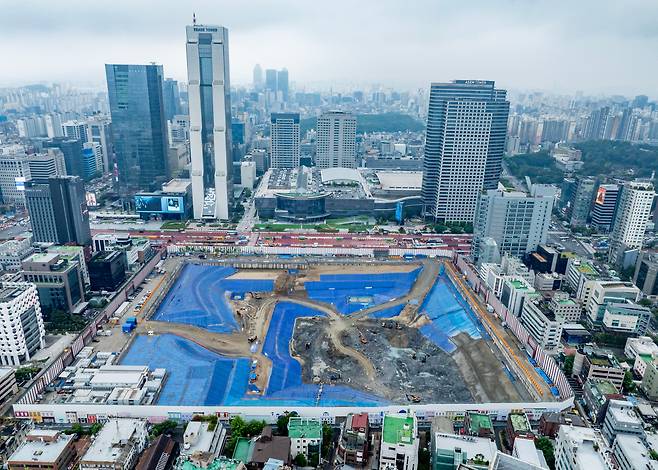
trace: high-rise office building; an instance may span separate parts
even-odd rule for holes
[[[595,178],[587,177],[577,177],[575,181],[576,183],[575,189],[573,193],[573,197],[568,205],[567,214],[570,223],[572,227],[584,226],[587,222],[592,206],[596,184]]]
[[[423,213],[426,217],[442,222],[473,222],[478,198],[481,190],[496,189],[500,175],[505,143],[509,103],[506,99],[506,91],[494,88],[494,81],[458,80],[449,83],[432,83],[428,111],[422,189]]]
[[[163,94],[165,119],[170,122],[175,115],[181,114],[180,95],[177,81],[168,77],[163,83]]]
[[[25,197],[33,231],[34,242],[49,242],[59,244],[65,244],[90,245],[91,237],[89,222],[89,215],[86,203],[84,185],[82,180],[76,176],[59,176],[48,178],[48,184],[36,184],[28,182],[25,191]]]
[[[82,155],[83,153],[84,175],[84,179],[89,180],[101,174],[103,166],[102,161],[102,151],[99,144],[92,142],[86,142],[83,146]]]
[[[287,69],[283,68],[282,70],[277,71],[277,94],[280,94],[283,101],[288,101],[289,91],[289,78]]]
[[[324,113],[318,117],[317,122],[316,153],[316,166],[323,168],[341,167],[354,168],[358,166],[356,160],[356,119],[351,113],[345,112],[336,111]]]
[[[272,113],[271,118],[271,127],[270,131],[271,137],[271,168],[294,168],[299,166],[300,156],[300,117],[299,113]]]
[[[42,153],[30,155],[27,156],[28,165],[30,170],[30,180],[35,183],[46,184],[51,176],[66,176],[66,170],[64,156],[61,150],[54,148],[49,148],[46,153]]]
[[[612,229],[612,225],[614,218],[615,210],[619,192],[619,186],[616,184],[601,184],[598,188],[593,204],[591,221],[592,225],[599,230],[608,232]]]
[[[495,241],[500,253],[520,257],[537,249],[538,245],[546,242],[554,200],[557,193],[557,188],[550,185],[533,184],[530,195],[520,192],[509,192],[497,190],[488,190],[482,193],[478,201],[474,226],[473,255],[476,261],[479,257],[482,243],[491,239]]]
[[[80,140],[66,137],[57,137],[42,142],[43,149],[56,148],[63,152],[66,169],[66,175],[72,175],[79,176],[84,179],[85,175],[85,168],[83,154],[83,147]]]
[[[105,64],[112,125],[113,140],[118,170],[118,186],[121,197],[130,197],[138,190],[152,191],[158,189],[166,180],[168,175],[167,162],[167,130],[164,112],[163,85],[163,70],[161,65],[139,65]]]
[[[194,214],[195,219],[229,219],[231,210],[233,190],[232,171],[231,106],[230,95],[228,30],[220,26],[194,24],[186,28],[187,42],[188,97],[189,103],[190,131],[191,174]]]
[[[265,89],[274,93],[278,90],[277,83],[277,71],[274,69],[267,69],[265,72]]]
[[[28,159],[26,155],[18,155],[14,153],[0,153],[0,198],[4,204],[24,207],[25,201],[24,189],[26,180],[30,179],[30,169]]]
[[[254,66],[253,73],[253,86],[255,90],[260,90],[263,86],[263,71],[259,63]]]
[[[622,187],[617,206],[612,232],[610,237],[609,262],[614,265],[621,265],[624,260],[624,251],[631,249],[641,249],[652,205],[655,195],[653,184],[649,182],[634,181],[625,183]]]

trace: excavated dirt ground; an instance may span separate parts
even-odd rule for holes
[[[329,321],[325,318],[311,319],[304,318],[297,321],[293,344],[293,350],[303,363],[303,381],[310,382],[319,380],[325,383],[343,384],[381,396],[395,403],[412,403],[412,394],[420,399],[420,403],[464,403],[473,402],[474,398],[459,371],[457,363],[446,353],[428,341],[415,329],[400,325],[400,329],[395,329],[395,322],[385,322],[389,328],[382,326],[381,320],[363,320],[358,322],[356,327],[345,330],[342,337],[343,344],[365,354],[373,363],[378,374],[374,382],[369,381],[361,367],[355,360],[337,352],[329,339],[327,331]],[[368,338],[368,344],[361,344],[359,331]]]

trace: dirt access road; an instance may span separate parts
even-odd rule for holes
[[[363,318],[367,317],[373,313],[396,306],[407,303],[412,300],[418,301],[418,306],[422,305],[424,299],[431,289],[439,273],[441,263],[433,259],[428,259],[423,261],[423,268],[409,293],[401,297],[382,304],[365,309],[349,315],[347,317],[354,321]]]

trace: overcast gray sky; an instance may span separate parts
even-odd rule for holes
[[[412,0],[195,0],[0,0],[0,86],[55,81],[97,85],[104,84],[104,63],[163,63],[165,75],[185,80],[185,28],[195,10],[199,22],[229,27],[232,84],[249,83],[255,62],[266,68],[288,67],[291,80],[299,84],[314,83],[339,87],[355,83],[370,83],[407,88],[427,86],[429,82],[463,78],[496,80],[502,87],[567,92],[582,90],[588,94],[646,94],[658,98],[658,0],[478,0],[474,1]]]

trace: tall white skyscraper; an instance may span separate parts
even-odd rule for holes
[[[329,168],[338,167],[357,168],[356,155],[356,119],[352,114],[347,112],[334,111],[322,114],[317,120],[317,141],[316,165],[321,168]]]
[[[457,80],[449,83],[432,83],[428,111],[422,186],[423,214],[428,218],[443,222],[473,222],[478,196],[482,190],[497,189],[504,151],[509,107],[505,90],[496,89],[494,81],[468,80]]]
[[[194,217],[198,219],[229,219],[231,210],[233,187],[232,177],[231,136],[231,118],[228,39],[228,31],[225,27],[195,24],[186,28],[187,42],[188,95],[190,122],[191,179],[192,185]]]
[[[610,239],[609,258],[610,264],[619,265],[623,263],[624,251],[631,249],[638,249],[642,248],[647,223],[655,194],[653,184],[649,182],[633,181],[623,185],[617,206],[613,229]]]
[[[299,113],[272,113],[271,118],[271,166],[274,168],[294,168],[299,166],[300,158],[300,117]]]

